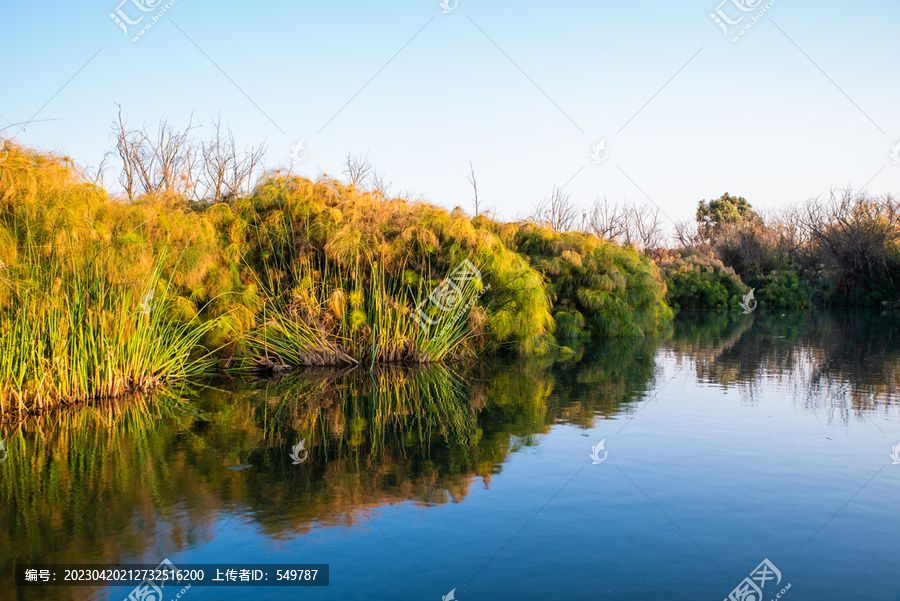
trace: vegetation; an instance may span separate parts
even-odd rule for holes
[[[749,203],[742,197],[734,197],[727,193],[718,199],[709,202],[705,201],[700,201],[696,214],[696,219],[700,236],[707,240],[713,240],[725,232],[731,227],[758,222],[759,217],[752,209]]]
[[[667,300],[675,310],[734,310],[738,308],[742,297],[747,291],[741,280],[733,270],[711,255],[692,254],[684,258],[679,256],[662,263],[662,271],[667,283]]]
[[[489,349],[510,348],[533,352],[552,331],[550,308],[542,280],[525,258],[508,249],[489,229],[479,227],[460,210],[450,212],[431,205],[399,199],[380,200],[373,194],[328,178],[317,182],[276,174],[260,183],[251,197],[213,206],[209,212],[219,231],[229,235],[221,244],[234,250],[234,261],[249,271],[266,298],[266,318],[251,338],[256,356],[276,354],[276,364],[286,359],[278,350],[290,346],[311,354],[328,355],[343,363],[402,362],[417,363],[439,361],[451,356],[470,356]]]
[[[148,245],[132,223],[142,219],[145,232],[155,230],[156,243],[186,235],[191,223],[175,223],[176,213],[154,216],[147,205],[124,206],[110,203],[103,191],[79,178],[69,163],[11,147],[0,167],[0,386],[0,417],[90,398],[113,397],[135,389],[147,389],[163,381],[197,374],[209,366],[208,353],[200,344],[219,325],[216,318],[201,320],[173,292],[195,277],[197,258],[191,251],[172,256],[167,247]]]
[[[216,121],[211,137],[199,140],[162,122],[156,131],[130,129],[121,113],[114,126],[123,197],[112,195],[69,159],[3,142],[0,174],[0,420],[83,400],[113,397],[218,368],[278,374],[305,366],[338,367],[438,363],[500,353],[548,356],[567,361],[583,356],[585,345],[609,337],[640,337],[666,330],[675,310],[736,310],[752,288],[762,310],[806,309],[812,305],[900,308],[900,205],[890,197],[875,198],[843,192],[775,214],[760,215],[745,198],[728,194],[699,204],[694,222],[677,226],[678,248],[665,249],[659,208],[597,201],[586,211],[579,210],[559,188],[527,220],[505,223],[483,210],[472,165],[468,176],[474,192],[475,217],[390,192],[391,187],[364,158],[348,158],[345,182],[325,176],[316,181],[262,168],[263,147],[238,150],[231,133]]]
[[[573,252],[571,241],[589,231],[594,245],[599,239],[616,245],[623,254],[635,249],[654,260],[666,284],[665,302],[674,310],[738,310],[744,296],[752,290],[761,310],[803,310],[814,306],[900,309],[900,203],[888,195],[876,198],[846,190],[834,192],[827,198],[813,200],[763,215],[744,198],[726,193],[717,199],[700,201],[693,221],[676,224],[674,247],[666,247],[659,209],[648,206],[611,204],[600,198],[584,212],[557,188],[550,197],[539,204],[529,219],[533,227],[549,231],[542,238],[558,240],[559,251],[548,251],[546,246],[530,241],[519,248],[551,282],[558,339],[564,341],[589,338],[582,333],[605,330],[594,326],[572,299],[571,270],[562,254]],[[619,334],[629,331],[628,323],[617,320],[624,328]],[[587,284],[588,289],[603,290],[602,286]],[[534,238],[533,234],[524,234],[519,238]],[[563,284],[556,290],[557,277]]]
[[[115,127],[125,198],[113,197],[68,158],[32,151],[6,141],[0,176],[0,420],[86,399],[110,397],[218,368],[278,373],[304,366],[342,366],[433,363],[492,353],[545,354],[606,336],[640,336],[664,326],[670,317],[660,273],[646,256],[587,233],[561,232],[528,223],[506,223],[389,194],[386,184],[361,161],[348,163],[348,184],[325,176],[316,182],[281,172],[266,173],[250,190],[249,179],[258,166],[259,150],[240,154],[218,124],[213,138],[196,144],[164,123],[154,135],[128,129],[121,117]]]
[[[547,227],[525,223],[503,237],[520,252],[528,256],[531,262],[546,279],[548,292],[553,302],[554,318],[557,324],[557,339],[568,344],[585,342],[591,339],[621,336],[640,336],[659,330],[673,315],[663,301],[666,289],[658,269],[652,261],[632,248],[621,247],[585,232],[559,232]]]
[[[696,224],[682,224],[678,229],[681,254],[710,253],[725,266],[732,269],[746,287],[755,289],[762,309],[805,309],[813,304],[836,307],[895,308],[900,297],[900,204],[890,196],[875,198],[845,190],[833,193],[824,200],[817,199],[765,216],[758,214],[745,199],[727,194],[711,202],[702,201],[698,207]],[[678,287],[670,283],[670,295],[677,293]],[[679,271],[663,266],[663,273]],[[715,308],[714,303],[701,308]]]

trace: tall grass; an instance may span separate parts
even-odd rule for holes
[[[172,304],[166,293],[155,299],[155,291],[162,288],[159,270],[155,268],[139,286],[127,287],[113,285],[100,256],[85,267],[72,267],[63,259],[18,267],[31,272],[12,293],[12,301],[0,308],[0,416],[23,414],[86,399],[115,397],[134,390],[147,390],[165,381],[198,374],[210,366],[209,352],[202,349],[200,341],[215,324],[213,319],[204,323],[194,320],[183,323],[173,317]]]
[[[659,330],[672,318],[672,312],[664,301],[666,287],[658,268],[650,259],[632,248],[619,246],[586,232],[560,232],[533,224],[524,224],[505,234],[510,244],[527,256],[532,264],[547,280],[547,290],[553,302],[555,322],[559,330],[560,342],[568,343],[599,338],[625,336],[642,336]]]
[[[262,182],[252,197],[213,210],[218,229],[229,232],[235,249],[240,249],[240,262],[256,273],[259,288],[267,299],[266,316],[247,340],[256,364],[270,364],[272,355],[284,359],[289,346],[298,350],[293,358],[306,365],[327,363],[324,356],[333,350],[333,363],[435,363],[452,357],[471,356],[509,346],[523,350],[537,346],[533,341],[549,336],[552,321],[542,279],[521,255],[514,253],[486,228],[479,227],[459,211],[450,212],[426,204],[395,200],[381,200],[329,178],[318,182],[275,175]],[[427,297],[444,283],[454,269],[465,259],[478,267],[485,277],[467,280],[456,293],[452,309],[437,312]],[[427,315],[426,328],[415,317]]]
[[[555,345],[554,332],[560,322],[567,338],[583,329],[602,336],[643,333],[668,316],[658,273],[635,253],[585,234],[567,234],[506,224],[423,203],[377,195],[330,178],[313,181],[276,172],[265,177],[251,193],[211,204],[193,203],[171,192],[118,200],[87,179],[70,159],[5,143],[0,172],[0,410],[5,415],[88,398],[109,397],[200,372],[215,357],[222,366],[278,372],[303,366],[433,363],[500,352],[543,354]],[[451,296],[441,296],[454,269],[467,261],[483,276],[464,280]],[[435,295],[453,301],[438,309]]]

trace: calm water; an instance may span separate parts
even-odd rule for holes
[[[762,599],[772,599],[789,584],[782,600],[900,600],[900,468],[889,456],[900,440],[900,322],[875,315],[784,315],[707,315],[681,319],[667,338],[604,344],[562,365],[539,361],[494,361],[445,369],[303,374],[280,382],[220,382],[0,429],[9,453],[0,470],[0,599],[125,599],[132,588],[58,588],[16,591],[11,577],[14,563],[160,563],[326,563],[331,566],[328,588],[190,588],[181,600],[266,599],[440,599],[454,589],[455,599],[724,599],[767,558],[781,574],[781,581],[765,580]],[[289,454],[301,439],[305,446],[296,465]],[[166,586],[164,600],[174,599],[181,589]]]

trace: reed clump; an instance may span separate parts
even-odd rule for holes
[[[213,367],[280,372],[303,366],[343,366],[433,363],[499,352],[546,354],[555,346],[603,336],[641,335],[658,327],[672,315],[664,301],[665,287],[653,263],[636,252],[583,233],[563,233],[533,225],[510,224],[368,190],[327,177],[315,181],[275,171],[263,177],[252,190],[201,202],[167,187],[126,198],[112,196],[85,175],[72,160],[5,142],[0,179],[0,418],[85,399],[111,397],[199,373]]]
[[[190,286],[198,268],[198,254],[190,250],[173,255],[164,240],[197,231],[188,224],[178,224],[175,211],[162,212],[167,203],[157,200],[154,220],[148,204],[128,206],[110,200],[103,190],[86,182],[69,159],[8,147],[0,172],[0,418],[8,418],[88,399],[115,397],[134,390],[145,390],[167,380],[198,374],[210,365],[209,352],[202,343],[218,324],[216,319],[202,319],[178,289]]]
[[[659,330],[672,319],[672,312],[665,303],[666,287],[659,270],[650,258],[631,247],[618,245],[589,233],[577,231],[559,232],[549,227],[526,222],[515,228],[501,226],[510,245],[528,257],[535,269],[544,276],[548,294],[552,300],[558,341],[566,344],[583,343],[591,339],[626,336],[642,336]]]
[[[293,347],[309,357],[331,357],[336,363],[425,363],[507,348],[528,352],[538,348],[551,334],[553,324],[543,279],[524,258],[506,246],[487,228],[477,227],[461,210],[449,211],[428,204],[397,199],[386,200],[328,177],[317,182],[276,174],[261,182],[252,196],[210,210],[220,232],[227,232],[237,261],[252,270],[268,300],[264,318],[249,339],[251,353],[267,362],[285,361],[285,347]]]

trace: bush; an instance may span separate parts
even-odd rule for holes
[[[884,303],[893,303],[900,295],[900,204],[890,196],[875,198],[864,195],[853,195],[847,189],[838,196],[833,193],[827,203],[810,202],[806,207],[805,224],[811,235],[810,247],[818,263],[823,266],[829,284],[825,300],[833,306],[877,307]]]
[[[807,309],[811,306],[812,289],[800,276],[795,270],[778,270],[760,278],[756,296],[759,300],[760,309],[794,310]]]
[[[496,235],[458,210],[450,211],[428,204],[397,199],[381,200],[372,194],[331,179],[316,181],[276,174],[263,181],[249,198],[214,207],[216,226],[241,264],[246,265],[272,302],[271,310],[312,326],[307,339],[319,341],[308,350],[316,355],[327,339],[358,361],[436,361],[450,354],[467,354],[506,347],[529,353],[540,350],[552,331],[553,323],[544,282],[527,260],[507,247]],[[414,318],[418,307],[466,259],[480,271],[484,279],[461,291],[459,319],[450,324],[455,313],[436,313],[429,302],[424,302],[425,321],[444,320],[423,330]],[[478,295],[478,306],[466,307]]]
[[[748,291],[746,287],[732,269],[710,255],[701,255],[695,254],[684,258],[678,257],[663,263],[660,267],[668,289],[666,300],[676,310],[733,310],[739,308],[742,296]]]
[[[60,402],[116,395],[205,369],[214,352],[222,365],[282,371],[300,365],[432,362],[505,350],[531,354],[548,354],[557,331],[561,343],[574,346],[592,337],[637,336],[659,329],[671,318],[662,277],[651,259],[590,234],[465,216],[464,212],[388,196],[329,178],[314,181],[277,172],[266,175],[250,193],[244,191],[249,175],[208,202],[193,202],[168,179],[131,188],[129,198],[116,198],[88,180],[69,159],[5,144],[0,169],[0,399],[0,415],[14,405],[29,410]],[[482,275],[454,289],[447,278],[466,261]],[[438,296],[450,308],[436,308]]]
[[[672,311],[664,302],[666,289],[658,268],[649,258],[628,247],[621,247],[584,232],[557,232],[549,228],[525,223],[516,228],[508,238],[518,251],[526,255],[531,263],[546,279],[556,318],[558,337],[565,341],[586,340],[595,337],[640,336],[657,330],[671,319]]]
[[[763,220],[743,198],[726,195],[712,203],[701,202],[697,212],[697,228],[700,235],[686,243],[712,252],[724,265],[733,269],[743,282],[759,291],[761,306],[783,309],[805,308],[814,303],[834,306],[875,308],[892,305],[900,295],[900,203],[889,196],[873,197],[844,190],[835,192],[823,201],[818,199],[790,208]]]

